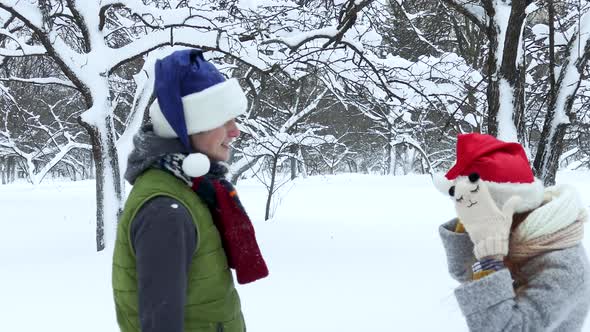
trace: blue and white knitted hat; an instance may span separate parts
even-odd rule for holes
[[[190,176],[195,177],[201,176],[207,173],[210,167],[209,159],[203,154],[194,151],[189,139],[189,135],[214,129],[245,112],[247,108],[247,98],[236,79],[226,80],[214,65],[204,59],[203,52],[198,49],[189,49],[175,52],[156,62],[155,67],[155,82],[154,89],[156,96],[156,100],[149,109],[149,113],[156,135],[166,138],[179,138],[190,154],[184,161],[182,166],[185,173]]]

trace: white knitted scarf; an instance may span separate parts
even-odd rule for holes
[[[583,224],[586,220],[587,213],[576,190],[567,184],[545,188],[543,205],[533,211],[529,215],[514,231],[511,236],[509,257],[516,261],[522,261],[548,251],[569,248],[579,243],[583,237]]]

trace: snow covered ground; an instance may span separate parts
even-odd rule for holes
[[[242,181],[238,187],[243,201],[255,223],[259,240],[271,273],[270,277],[256,283],[239,287],[249,331],[257,332],[440,331],[466,331],[465,323],[452,293],[456,284],[447,274],[444,254],[437,232],[438,225],[453,216],[452,204],[433,188],[428,176],[385,177],[353,174],[299,179],[285,193],[272,221],[263,222],[265,198],[264,188],[254,180]],[[77,331],[94,332],[117,331],[110,286],[110,270],[111,252],[94,253],[94,182],[85,181],[76,183],[58,182],[43,184],[35,188],[22,184],[0,186],[0,331],[32,332],[43,331]],[[590,172],[569,172],[559,174],[558,182],[576,184],[586,201],[590,205]],[[590,248],[588,236],[585,244]],[[584,331],[590,331],[589,323]]]

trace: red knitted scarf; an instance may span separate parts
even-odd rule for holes
[[[269,274],[268,269],[260,251],[255,235],[254,228],[239,199],[236,191],[230,182],[221,177],[207,175],[192,179],[192,188],[197,194],[208,206],[221,236],[224,249],[228,259],[229,266],[236,271],[237,279],[240,284],[249,283],[265,277]]]

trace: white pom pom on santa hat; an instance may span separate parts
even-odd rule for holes
[[[192,153],[187,156],[184,160],[182,164],[182,168],[185,174],[191,177],[199,177],[204,175],[208,173],[210,168],[210,163],[209,158],[205,155],[201,153]]]

